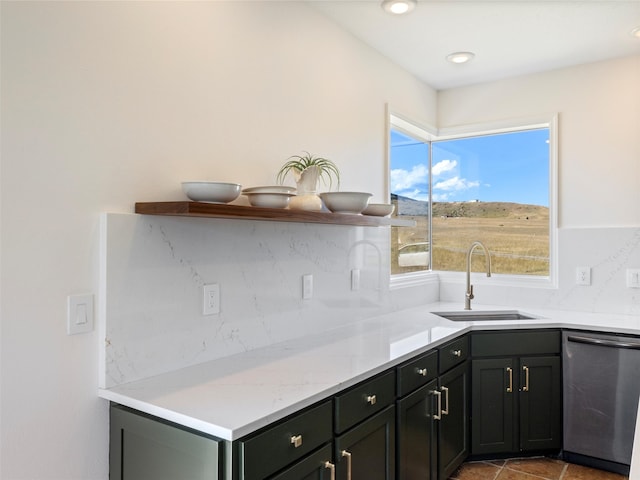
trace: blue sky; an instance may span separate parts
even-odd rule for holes
[[[549,176],[549,157],[548,128],[502,134],[490,135],[443,141],[433,142],[433,201],[499,201],[548,206],[549,202],[548,180]],[[396,131],[392,131],[390,189],[392,193],[420,200],[428,200],[428,146]]]

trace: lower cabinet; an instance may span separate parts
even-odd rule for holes
[[[471,454],[476,455],[501,454],[554,450],[561,449],[562,429],[560,338],[559,331],[536,331],[532,332],[506,332],[474,335],[473,339],[478,339],[472,362],[472,433]],[[510,356],[517,352],[525,352],[528,356]],[[495,357],[502,353],[509,356],[493,358],[480,357]]]
[[[272,477],[271,480],[334,480],[335,476],[335,464],[331,461],[332,457],[332,447],[330,443],[311,454]]]
[[[438,479],[445,480],[451,476],[469,454],[469,410],[470,392],[469,361],[467,360],[438,378],[442,404],[440,419],[438,421]]]
[[[219,439],[172,424],[160,420],[117,405],[112,405],[110,412],[110,480],[222,480],[222,456],[223,442]]]
[[[334,441],[335,445],[334,456],[336,460],[336,478],[342,480],[395,480],[395,407],[392,405],[343,434],[336,437]]]
[[[399,368],[399,377],[414,372],[424,375],[425,384],[409,393],[399,385],[397,408],[398,454],[398,480],[447,480],[469,454],[469,402],[470,396],[469,363],[467,359],[469,352],[469,342],[466,336],[446,344],[437,351],[438,361],[434,365],[431,354],[425,356],[418,362],[410,362]]]
[[[438,387],[438,383],[436,379],[403,398],[397,402],[398,462],[398,480],[437,480],[438,451],[436,419],[441,411],[436,411],[435,393]]]
[[[331,443],[333,436],[332,424],[333,416],[333,409],[331,400],[327,400],[319,404],[292,415],[238,441],[236,451],[239,480],[261,480],[272,476],[285,468],[302,460],[322,446]],[[331,456],[325,456],[321,461],[331,461]]]

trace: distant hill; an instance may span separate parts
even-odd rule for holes
[[[472,202],[434,202],[433,207],[433,217],[466,217],[489,218],[528,218],[533,219],[548,218],[549,214],[548,207],[541,206],[506,202],[489,202],[476,201]],[[398,215],[405,215],[409,216],[420,215],[427,215],[428,211],[428,202],[416,200],[394,194],[391,194],[393,204],[397,202],[397,209]]]

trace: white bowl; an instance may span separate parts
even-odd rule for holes
[[[255,207],[276,208],[285,208],[288,206],[290,199],[295,194],[289,193],[280,193],[276,192],[270,193],[261,193],[263,192],[253,193],[244,193],[248,198],[250,204]]]
[[[318,194],[319,195],[328,209],[335,213],[341,213],[360,214],[365,209],[372,194],[364,192],[327,192]]]
[[[182,182],[182,187],[184,192],[189,199],[200,202],[217,203],[228,203],[234,200],[240,195],[241,189],[241,185],[233,183],[217,182],[209,182],[191,181],[189,182]]]
[[[374,203],[369,203],[365,209],[362,212],[363,215],[375,216],[384,217],[392,214],[395,208],[394,204]]]
[[[258,186],[256,187],[252,187],[243,189],[242,192],[243,194],[254,193],[277,193],[296,194],[296,188],[287,186]]]

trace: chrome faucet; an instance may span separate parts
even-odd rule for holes
[[[464,310],[471,310],[471,301],[474,297],[473,292],[473,286],[470,280],[471,258],[473,252],[476,247],[481,247],[484,251],[486,259],[487,273],[487,277],[491,277],[491,258],[489,253],[486,247],[479,241],[474,241],[470,247],[467,254],[466,284],[465,305]]]

